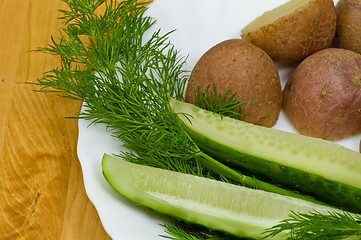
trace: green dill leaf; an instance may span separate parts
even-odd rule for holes
[[[236,92],[230,95],[231,89],[228,90],[224,93],[218,93],[215,85],[213,83],[213,89],[211,89],[209,84],[203,93],[198,87],[195,97],[195,105],[203,109],[217,113],[222,116],[226,116],[237,119],[242,120],[244,119],[243,112],[241,106],[249,101],[238,102],[240,101],[235,100]]]
[[[289,219],[285,219],[278,224],[270,228],[265,231],[266,237],[273,237],[281,233],[289,233],[289,240],[324,240],[328,239],[337,240],[352,236],[358,236],[357,239],[361,239],[361,215],[352,215],[346,212],[329,212],[329,214],[323,214],[317,211],[313,212],[305,213],[299,213],[291,212]]]
[[[176,240],[240,240],[245,238],[236,237],[229,235],[225,233],[213,230],[208,229],[204,227],[198,225],[192,224],[179,220],[173,219],[171,223],[165,224],[160,224],[165,228],[165,232],[168,235],[162,235],[160,236],[167,239]]]
[[[169,33],[161,36],[159,30],[152,33],[148,40],[144,37],[146,33],[154,24],[155,20],[145,15],[146,5],[133,0],[119,2],[113,1],[91,0],[66,0],[70,10],[62,10],[65,28],[61,29],[59,40],[52,39],[52,44],[47,47],[37,49],[36,52],[42,52],[59,56],[61,63],[59,67],[47,72],[38,82],[42,92],[57,92],[62,96],[84,101],[84,110],[79,114],[79,118],[89,120],[93,124],[101,123],[105,124],[112,134],[123,142],[124,146],[135,152],[138,159],[146,159],[156,166],[176,169],[181,172],[187,161],[196,162],[196,154],[199,150],[183,129],[177,116],[168,110],[168,104],[169,98],[183,99],[184,88],[189,75],[183,68],[186,58],[182,57],[169,42],[168,37]],[[97,12],[101,6],[106,9],[101,13]],[[133,160],[134,156],[123,154]],[[189,172],[189,166],[182,171]]]

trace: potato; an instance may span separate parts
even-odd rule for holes
[[[241,31],[242,38],[247,40],[266,51],[273,59],[280,62],[293,63],[297,63],[306,57],[322,49],[330,47],[335,34],[336,24],[336,14],[333,0],[292,0],[270,11],[266,12],[261,16],[250,23]]]
[[[361,54],[361,0],[341,0],[336,4],[337,24],[335,41],[333,46],[348,49],[356,52]]]
[[[269,127],[273,126],[276,122],[280,113],[282,92],[279,75],[275,64],[271,58],[261,49],[246,41],[241,39],[232,39],[221,42],[210,49],[199,59],[191,73],[187,88],[185,97],[187,102],[195,103],[195,95],[199,88],[200,92],[204,92],[209,85],[211,91],[215,85],[217,92],[223,94],[231,88],[230,94],[236,93],[235,99],[241,102],[246,101],[250,101],[242,105],[242,109],[245,117],[244,121],[263,126]]]
[[[328,48],[320,51],[310,56],[300,63],[292,72],[283,91],[283,108],[286,115],[298,132],[304,135],[321,138],[328,140],[336,140],[350,136],[361,132],[361,55],[346,49],[332,48]]]

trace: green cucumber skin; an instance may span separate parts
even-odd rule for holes
[[[266,178],[271,181],[281,184],[287,187],[299,190],[316,198],[326,203],[334,205],[345,210],[361,213],[361,189],[334,181],[331,181],[320,176],[290,167],[285,166],[260,158],[239,152],[229,147],[212,140],[203,135],[198,133],[192,129],[187,127],[187,132],[202,150],[206,153],[227,165],[236,166],[250,172],[256,176]]]

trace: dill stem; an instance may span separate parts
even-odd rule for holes
[[[296,198],[316,203],[321,205],[325,205],[325,203],[320,202],[309,196],[303,195],[293,191],[279,187],[273,184],[268,183],[252,177],[245,175],[240,172],[233,169],[221,163],[215,159],[200,150],[196,155],[200,157],[200,161],[203,166],[212,171],[222,176],[229,178],[229,179],[241,184],[241,185],[250,187],[256,189],[258,189],[282,195]]]

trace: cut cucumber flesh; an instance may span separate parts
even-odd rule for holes
[[[262,127],[212,113],[201,109],[191,104],[172,99],[169,104],[175,113],[184,113],[178,115],[185,124],[188,132],[202,150],[211,156],[226,164],[239,166],[257,176],[267,178],[289,187],[294,187],[321,200],[358,213],[361,213],[361,154],[332,142],[300,135],[270,128]]]
[[[160,213],[172,216],[213,229],[223,231],[240,237],[257,238],[265,237],[262,232],[289,217],[290,211],[303,213],[317,211],[325,214],[338,210],[306,201],[272,193],[248,188],[218,181],[186,174],[130,163],[119,158],[105,154],[102,160],[103,175],[115,191],[131,201],[154,210]],[[283,236],[277,235],[274,239],[287,239],[286,232]]]

